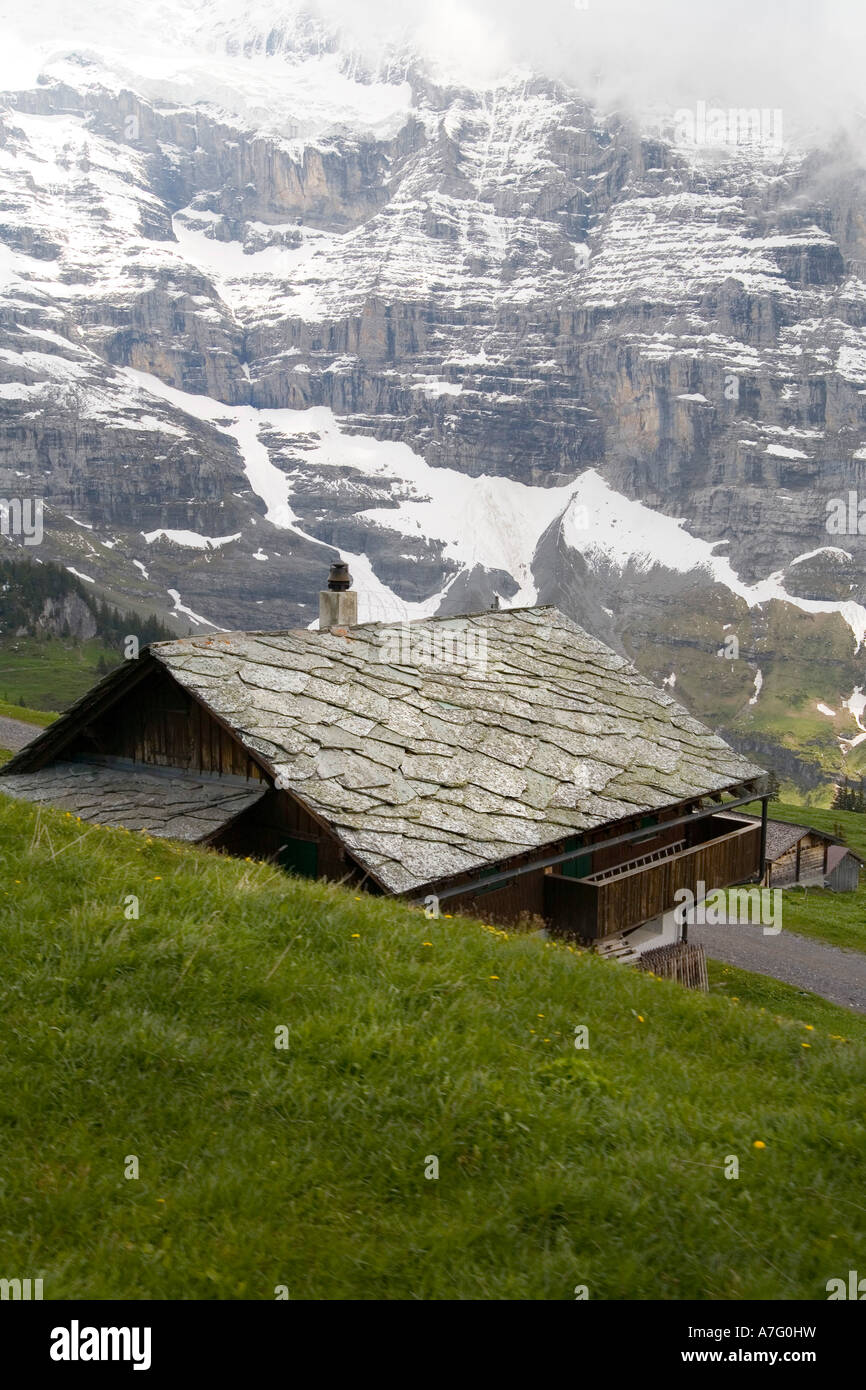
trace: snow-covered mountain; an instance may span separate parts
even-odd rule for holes
[[[336,548],[349,559],[366,617],[413,615],[552,600],[730,730],[791,743],[761,710],[799,694],[820,723],[863,680],[866,593],[861,535],[827,531],[828,504],[864,488],[866,444],[866,202],[861,164],[846,144],[808,153],[773,143],[684,146],[653,128],[596,109],[564,83],[517,71],[474,87],[450,81],[399,37],[372,54],[303,6],[204,0],[146,6],[99,1],[69,20],[69,5],[40,6],[38,15],[1,14],[8,38],[0,64],[0,493],[45,497],[44,557],[61,560],[116,603],[171,615],[179,630],[282,626],[314,619],[316,594]],[[858,735],[852,711],[827,730],[828,747]],[[716,656],[734,632],[740,659]]]

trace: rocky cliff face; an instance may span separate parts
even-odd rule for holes
[[[838,706],[857,686],[866,603],[857,503],[866,486],[866,230],[863,173],[850,148],[809,154],[750,146],[684,147],[591,109],[576,91],[538,77],[520,77],[480,91],[436,85],[417,61],[365,73],[330,35],[297,21],[248,38],[218,33],[187,88],[87,49],[57,55],[34,83],[5,93],[0,110],[0,493],[45,497],[44,556],[62,561],[117,603],[172,615],[178,629],[307,623],[335,548],[350,557],[365,616],[408,615],[551,600],[684,693],[703,715],[754,738],[765,706],[792,704],[790,670],[802,671],[801,707]],[[825,655],[823,674],[785,641],[807,626]],[[860,727],[852,710],[826,731],[828,757]],[[761,736],[797,742],[779,709]],[[845,529],[827,530],[832,499],[845,499]],[[718,658],[728,635],[738,635],[740,656]]]

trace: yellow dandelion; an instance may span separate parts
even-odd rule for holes
[[[425,941],[421,944],[424,946],[431,947],[433,943],[429,941]]]
[[[753,1146],[754,1148],[759,1149],[765,1149],[766,1145],[763,1141],[755,1140]]]
[[[804,1043],[801,1043],[801,1047],[806,1048],[810,1048],[811,1044],[806,1042],[802,1042]]]
[[[497,975],[490,975],[489,978],[491,980],[496,980],[498,981],[500,977]]]
[[[814,1025],[805,1024],[805,1028],[809,1031],[814,1031]]]
[[[356,939],[360,937],[360,933],[353,933],[352,935],[352,939]]]

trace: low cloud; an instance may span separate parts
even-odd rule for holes
[[[838,124],[866,134],[866,97],[862,96],[866,41],[866,9],[860,0],[672,0],[585,0],[538,0],[357,0],[320,0],[320,9],[370,50],[404,37],[460,80],[491,80],[518,64],[574,84],[606,106],[619,105],[639,110],[693,106],[698,100],[725,107],[782,108],[788,134],[823,139]]]

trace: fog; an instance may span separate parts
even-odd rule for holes
[[[517,64],[571,82],[605,106],[627,105],[634,109],[692,107],[701,99],[709,105],[782,108],[787,136],[823,138],[840,122],[866,142],[866,94],[863,90],[866,59],[866,4],[858,0],[664,0],[438,0],[319,0],[319,8],[371,52],[404,37],[456,78],[474,82],[493,80]]]

